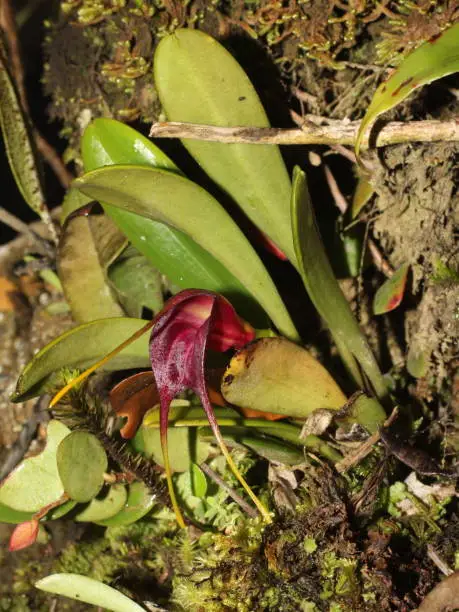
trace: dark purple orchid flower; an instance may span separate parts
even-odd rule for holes
[[[184,522],[177,504],[173,488],[167,448],[168,413],[171,402],[177,394],[186,389],[191,389],[199,396],[214,435],[229,465],[262,514],[269,520],[269,515],[249,487],[237,469],[222,438],[208,394],[205,377],[205,356],[207,348],[223,352],[231,348],[240,348],[255,338],[255,331],[249,324],[239,318],[231,304],[223,297],[215,293],[199,290],[186,290],[173,297],[158,316],[150,336],[150,359],[160,399],[160,432],[164,461],[170,496],[179,524],[184,527]]]
[[[74,384],[82,381],[92,372],[153,326],[150,339],[150,359],[160,401],[160,434],[169,491],[173,507],[180,526],[185,527],[182,515],[177,503],[172,481],[167,446],[168,415],[171,402],[177,394],[186,389],[194,391],[200,398],[215,437],[230,467],[265,519],[270,522],[269,514],[245,481],[234,463],[221,435],[208,394],[205,378],[205,356],[207,348],[217,351],[223,352],[231,348],[239,349],[255,338],[255,330],[238,316],[231,304],[221,295],[209,291],[190,289],[181,292],[170,299],[159,314],[142,329],[99,362],[87,370],[59,392],[53,399],[51,405],[55,404]]]

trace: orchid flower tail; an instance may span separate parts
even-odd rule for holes
[[[182,528],[186,527],[176,496],[174,486],[172,479],[172,472],[169,459],[167,437],[167,427],[166,430],[160,432],[160,438],[163,457],[163,464],[166,476],[167,485],[170,499],[172,506],[178,525]]]
[[[154,324],[156,319],[153,319],[114,349],[93,365],[88,368],[78,376],[73,379],[58,392],[55,395],[52,399],[49,405],[50,408],[54,407],[70,390],[83,381],[91,374],[99,368],[106,364],[110,360],[149,330]]]
[[[225,458],[227,463],[234,475],[247,493],[264,519],[265,523],[271,523],[272,520],[269,512],[250,487],[240,472],[233,459],[224,441],[216,419],[215,414],[207,396],[204,393],[201,397],[202,404],[208,419],[209,424],[222,453]]]

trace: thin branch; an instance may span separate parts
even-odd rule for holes
[[[348,205],[346,200],[340,189],[338,184],[331,170],[327,164],[324,164],[324,173],[331,193],[337,207],[343,216],[347,209]],[[366,242],[376,268],[388,278],[390,278],[393,274],[393,270],[389,263],[385,259],[378,247],[372,238],[368,238]],[[364,256],[365,247],[362,252],[362,257]]]
[[[199,466],[202,471],[225,491],[250,517],[254,518],[258,516],[258,512],[249,504],[233,489],[213,470],[204,462],[199,465]]]
[[[242,127],[221,127],[197,124],[176,122],[154,123],[150,131],[150,137],[159,138],[180,138],[227,143],[249,144],[302,145],[355,145],[360,121],[335,120],[306,115],[301,129]],[[391,122],[382,127],[376,137],[374,145],[378,147],[417,141],[422,142],[459,141],[459,123],[455,120],[448,121],[427,120],[407,122]],[[364,147],[368,145],[368,133],[363,140]]]

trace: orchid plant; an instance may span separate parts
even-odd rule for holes
[[[301,438],[299,424],[318,409],[329,411],[344,428],[356,422],[372,433],[385,421],[386,382],[338,284],[319,235],[303,171],[295,169],[292,184],[277,146],[233,145],[187,140],[182,143],[214,182],[242,209],[273,253],[295,266],[314,305],[329,328],[349,375],[347,389],[361,392],[349,399],[325,367],[301,346],[301,338],[277,287],[259,255],[233,218],[210,193],[184,176],[173,162],[142,134],[114,120],[98,118],[88,124],[81,142],[84,173],[73,184],[64,201],[57,268],[67,302],[78,325],[43,348],[23,370],[14,398],[18,401],[60,388],[49,406],[59,420],[51,421],[47,447],[40,456],[25,460],[0,487],[0,519],[20,524],[12,537],[13,550],[30,544],[37,535],[40,520],[56,518],[71,510],[78,519],[107,525],[136,520],[148,513],[158,498],[152,487],[158,478],[142,458],[133,458],[133,446],[127,456],[105,432],[98,399],[89,401],[84,381],[96,370],[118,372],[138,370],[112,390],[111,401],[118,418],[118,436],[132,441],[148,410],[159,404],[159,433],[169,494],[179,526],[186,526],[175,492],[167,441],[172,401],[185,390],[194,392],[221,451],[237,479],[267,523],[272,519],[268,510],[255,495],[235,463],[225,443],[225,425],[252,429],[261,435],[260,455],[282,461],[290,451],[293,463],[302,461],[305,446],[335,462],[340,458],[339,452],[313,433]],[[179,30],[163,39],[155,53],[155,82],[165,112],[169,120],[220,125],[269,126],[267,116],[249,79],[234,58],[214,39],[196,30]],[[209,381],[211,373],[206,360],[216,352],[225,354],[226,362],[215,385]],[[108,457],[121,467],[122,480],[107,474]],[[39,480],[32,500],[25,493],[31,477]],[[283,454],[269,454],[270,441],[281,442]],[[140,317],[145,308],[157,314],[148,322]],[[205,426],[202,414],[184,422]],[[76,420],[87,425],[85,433],[72,430]],[[94,215],[93,201],[100,202],[104,215]],[[45,463],[47,482],[36,475]],[[105,490],[111,509],[98,497]],[[140,511],[130,515],[134,499]],[[164,292],[173,296],[163,305]]]

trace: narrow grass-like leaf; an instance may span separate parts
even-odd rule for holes
[[[92,434],[82,431],[74,431],[62,440],[57,450],[57,463],[59,475],[64,486],[65,493],[74,500],[81,503],[88,502],[98,494],[104,483],[104,473],[107,469],[108,461],[104,448],[97,438]]]
[[[124,312],[117,300],[108,280],[106,271],[109,265],[121,251],[127,243],[125,237],[109,218],[104,215],[79,215],[68,218],[65,224],[59,241],[58,264],[58,271],[67,301],[70,305],[73,317],[78,323],[82,323],[110,317],[123,316]]]
[[[352,374],[358,371],[356,361],[368,378],[377,396],[382,399],[387,393],[386,385],[373,354],[356,321],[335,277],[319,234],[306,182],[305,173],[296,167],[294,173],[292,205],[292,219],[294,240],[302,278],[311,300],[329,328],[345,363]]]
[[[12,400],[16,402],[42,394],[50,380],[52,374],[64,368],[72,368],[83,369],[93,364],[117,347],[125,340],[140,330],[146,325],[144,320],[120,317],[95,321],[81,325],[66,332],[48,344],[34,356],[21,373]],[[144,335],[131,344],[105,364],[102,368],[111,371],[124,369],[149,367],[148,348],[148,336]]]
[[[98,580],[81,575],[69,573],[60,573],[50,575],[42,579],[35,583],[37,589],[57,595],[61,595],[80,602],[84,602],[112,612],[145,612],[145,609],[137,604],[122,593]]]
[[[197,29],[177,29],[174,33],[163,38],[157,47],[154,59],[155,84],[162,104],[169,120],[221,126],[269,127],[269,122],[260,100],[246,73],[232,56],[219,42]],[[292,239],[289,207],[291,188],[290,180],[278,147],[270,145],[226,144],[187,139],[182,142],[191,154],[211,178],[232,197],[248,216],[283,252],[295,264],[296,259]]]
[[[75,181],[74,185],[86,194],[99,200],[154,220],[163,222],[187,234],[217,259],[244,284],[253,297],[264,309],[282,334],[292,339],[298,340],[298,334],[271,278],[252,247],[239,228],[228,214],[214,198],[198,185],[176,174],[162,170],[139,166],[112,166],[90,172]]]
[[[385,281],[381,287],[376,292],[373,303],[373,312],[377,315],[383,314],[391,311],[398,307],[403,298],[409,270],[409,264],[404,264],[398,268],[390,278]]]
[[[29,130],[12,80],[6,66],[4,50],[0,42],[0,126],[10,167],[21,195],[33,211],[48,225],[50,221],[49,213],[45,205],[38,167],[38,159],[36,158]]]
[[[234,303],[243,316],[251,320],[254,325],[267,325],[263,314],[247,289],[220,262],[185,233],[158,221],[103,203],[104,209],[135,247],[174,285],[182,289],[199,288],[223,294]],[[158,168],[181,174],[176,165],[162,151],[136,130],[118,121],[98,117],[87,127],[81,140],[82,156],[86,172],[105,166],[120,164],[130,164]],[[68,211],[77,204],[76,197],[72,196],[67,204]]]
[[[416,89],[422,86],[459,70],[459,22],[424,43],[405,57],[401,63],[385,82],[380,85],[376,91],[359,128],[355,148],[356,155],[359,157],[362,139],[365,132],[378,116],[391,109],[402,101]]]

